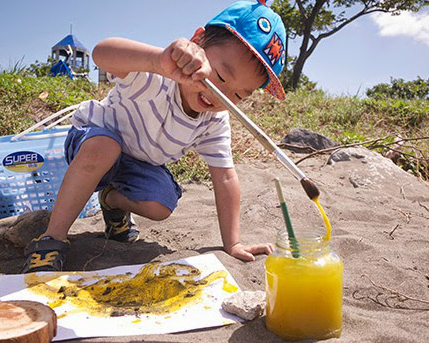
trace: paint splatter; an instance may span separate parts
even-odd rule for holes
[[[73,312],[85,312],[95,316],[108,316],[139,315],[143,313],[158,314],[164,314],[173,312],[181,308],[201,301],[201,297],[203,289],[218,279],[223,279],[223,290],[232,293],[237,291],[237,287],[227,282],[227,271],[215,271],[204,278],[197,280],[202,272],[193,266],[175,263],[163,265],[159,263],[149,263],[142,267],[140,271],[134,276],[129,274],[110,276],[101,276],[96,273],[91,274],[85,273],[57,273],[40,276],[36,274],[29,274],[25,276],[25,281],[32,292],[46,296],[49,300],[49,306],[55,308],[67,303],[74,305],[76,310],[66,312],[64,316]]]

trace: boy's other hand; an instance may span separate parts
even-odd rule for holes
[[[252,245],[245,246],[241,243],[237,243],[227,252],[232,256],[241,260],[249,262],[255,260],[255,255],[265,254],[268,255],[274,251],[274,247],[272,243],[267,243]]]
[[[172,43],[164,50],[160,56],[159,64],[164,72],[163,75],[180,83],[194,84],[199,89],[204,90],[205,88],[200,81],[208,77],[212,71],[210,64],[206,56],[204,49],[195,43],[183,38],[179,38]]]

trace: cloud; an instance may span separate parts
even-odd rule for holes
[[[395,16],[385,13],[376,13],[372,15],[372,18],[379,28],[379,35],[387,37],[404,36],[409,37],[415,40],[423,43],[429,46],[429,12],[421,13],[403,12],[399,15]]]

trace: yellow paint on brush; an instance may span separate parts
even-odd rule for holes
[[[199,280],[195,280],[201,273],[199,269],[188,265],[177,264],[161,265],[157,263],[146,264],[135,276],[126,275],[112,276],[86,275],[75,279],[65,276],[61,273],[39,276],[35,274],[26,274],[25,279],[29,289],[35,293],[43,295],[50,299],[49,305],[54,308],[69,302],[79,310],[95,316],[111,316],[134,315],[143,313],[162,314],[173,312],[184,306],[200,301],[203,289],[216,280],[224,278],[223,289],[228,292],[236,292],[237,288],[226,281],[227,271],[216,271]],[[75,312],[74,310],[67,313]]]
[[[312,199],[315,203],[321,214],[326,228],[326,233],[324,237],[325,241],[329,241],[331,237],[331,225],[329,220],[317,197],[316,197]]]

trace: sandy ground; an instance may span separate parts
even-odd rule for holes
[[[340,339],[327,340],[334,342],[429,342],[429,186],[403,171],[377,154],[369,152],[365,158],[354,158],[350,161],[327,165],[325,156],[304,161],[301,167],[316,183],[321,191],[320,200],[333,224],[332,248],[342,257],[345,266],[344,277],[343,332]],[[264,290],[264,256],[259,256],[255,262],[245,263],[232,258],[222,250],[212,189],[204,185],[183,185],[184,194],[175,213],[164,222],[154,222],[141,218],[135,218],[141,230],[140,240],[131,246],[109,241],[103,254],[88,265],[87,270],[104,268],[127,264],[141,264],[156,260],[165,261],[207,253],[214,253],[227,268],[243,290]],[[313,203],[307,198],[300,185],[289,173],[275,162],[254,162],[236,166],[242,186],[242,235],[244,243],[275,242],[276,229],[285,227],[272,179],[280,178],[295,229],[311,227],[323,230],[322,220]],[[220,342],[273,343],[283,341],[265,329],[265,316],[254,321],[217,328],[167,335],[135,336],[78,340],[72,342]],[[70,238],[72,247],[64,270],[82,270],[85,263],[101,251],[105,241],[102,235],[103,223],[99,214],[94,217],[79,220],[73,225]],[[0,242],[0,269],[6,273],[18,273],[23,262],[22,250]]]

